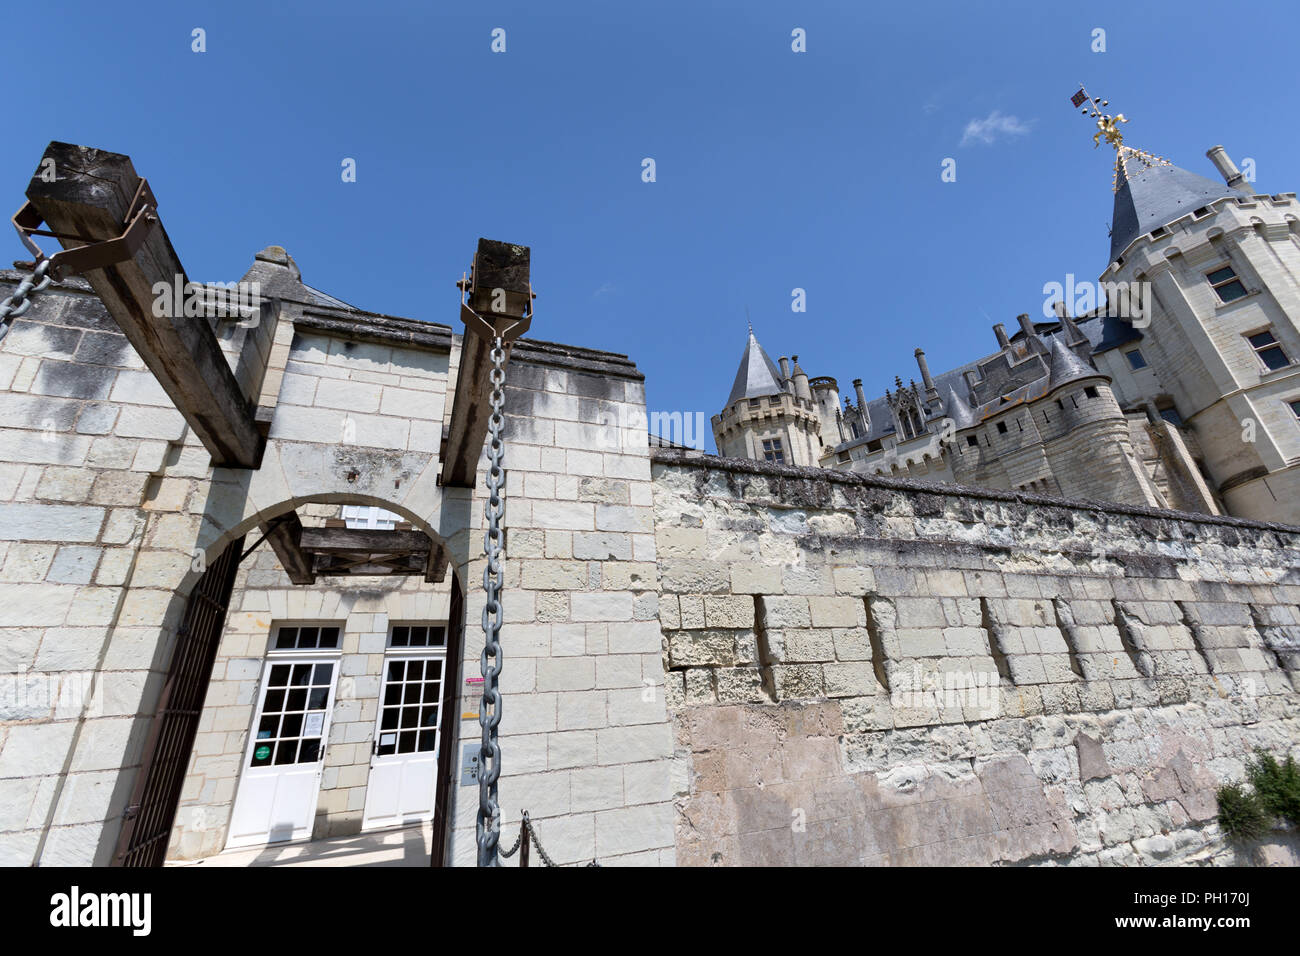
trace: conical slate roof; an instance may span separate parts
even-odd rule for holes
[[[1115,193],[1111,235],[1110,261],[1115,261],[1133,240],[1218,199],[1243,196],[1239,191],[1192,173],[1128,146],[1119,146],[1116,175],[1117,189]]]
[[[956,430],[961,430],[973,426],[976,422],[973,412],[969,405],[958,396],[953,386],[949,384],[947,396],[944,401],[944,410],[946,415],[953,420]]]
[[[1069,381],[1080,378],[1099,376],[1099,372],[1074,354],[1071,350],[1066,347],[1062,338],[1053,338],[1049,376],[1049,389],[1053,389]]]
[[[729,397],[726,403],[727,407],[742,399],[778,394],[781,390],[779,371],[757,340],[751,329],[749,333],[745,350]]]

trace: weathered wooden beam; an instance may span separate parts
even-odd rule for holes
[[[442,447],[441,485],[457,487],[473,487],[477,465],[488,430],[492,334],[500,334],[512,340],[526,330],[531,312],[530,251],[527,247],[480,238],[469,290],[469,309],[461,312],[466,322],[447,437]]]
[[[445,581],[446,574],[449,563],[449,552],[437,539],[431,539],[431,545],[425,565],[424,574],[424,581],[430,583],[441,583]]]
[[[268,525],[262,525],[262,530],[290,580],[294,585],[309,585],[315,583],[311,557],[301,549],[301,537],[304,529],[296,513],[290,512]]]
[[[432,542],[429,536],[421,531],[380,530],[326,527],[303,528],[300,543],[302,550],[309,553],[374,553],[379,554],[416,553],[423,555],[431,549]]]
[[[84,275],[130,342],[212,456],[214,466],[256,468],[263,448],[248,401],[243,395],[207,319],[184,314],[183,303],[171,300],[171,308],[155,309],[157,283],[183,291],[188,278],[160,220],[153,223],[144,242],[130,259],[86,271]],[[140,181],[128,156],[60,142],[50,142],[25,195],[66,249],[119,237]],[[55,178],[47,182],[40,172],[49,167],[52,160]]]

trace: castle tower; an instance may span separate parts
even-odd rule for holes
[[[795,361],[793,375],[784,357],[779,370],[755,337],[751,327],[734,382],[723,411],[711,419],[718,454],[725,457],[748,458],[782,464],[809,466],[817,464],[822,452],[823,432],[829,433],[824,420],[825,411],[819,408],[819,397],[813,394],[808,377]]]
[[[1098,367],[1112,378],[1116,397],[1125,410],[1146,407],[1164,419],[1152,423],[1171,443],[1185,443],[1186,482],[1206,484],[1234,516],[1300,523],[1300,255],[1300,208],[1295,193],[1255,194],[1220,145],[1207,153],[1227,182],[1214,182],[1124,143],[1115,124],[1127,120],[1103,116],[1097,125],[1116,150],[1113,219],[1108,266],[1101,277],[1109,314],[1132,326],[1126,344],[1094,354]]]

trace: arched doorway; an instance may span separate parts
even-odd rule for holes
[[[223,685],[212,677],[241,563],[289,519],[296,523],[298,503],[285,502],[276,517],[261,513],[260,530],[241,528],[197,578],[185,602],[163,685],[112,861],[115,866],[160,866],[166,858],[193,755],[210,687]],[[257,690],[238,770],[238,787],[245,800],[241,836],[257,842],[257,826],[246,822],[257,817],[258,801],[284,784],[312,797],[303,821],[285,831],[283,820],[297,818],[278,807],[264,841],[310,838],[320,769],[324,763],[341,667],[342,642],[337,633],[326,639],[323,627],[287,627],[282,619],[272,628],[269,648],[258,664]],[[444,600],[449,597],[443,632],[434,641],[426,630],[418,638],[403,627],[390,628],[388,646],[379,648],[384,668],[366,677],[385,697],[417,695],[417,706],[385,708],[374,730],[375,763],[385,773],[376,778],[395,791],[412,787],[410,765],[422,764],[426,789],[436,785],[436,796],[428,795],[433,812],[431,865],[442,865],[450,812],[452,764],[459,724],[458,690],[463,637],[464,597],[459,569],[452,565]],[[429,706],[421,697],[436,696],[435,732],[382,735],[378,732],[391,715],[399,723]],[[366,573],[366,562],[335,547],[328,555],[315,554],[321,574]],[[385,826],[382,808],[366,807],[370,825]],[[416,521],[428,538],[435,547],[447,547],[423,521]],[[400,507],[363,496],[347,496],[351,502]],[[361,578],[338,586],[369,594]],[[316,502],[345,503],[338,494],[317,496]],[[400,556],[387,555],[389,567],[406,567]],[[431,646],[410,646],[413,639]]]

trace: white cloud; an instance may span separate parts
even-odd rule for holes
[[[599,298],[608,295],[617,291],[616,287],[613,283],[606,281],[592,293],[592,298]]]
[[[972,119],[966,124],[960,144],[963,147],[977,143],[988,145],[993,143],[1001,137],[1023,135],[1029,132],[1029,125],[1015,116],[1007,116],[994,109],[985,119]]]

